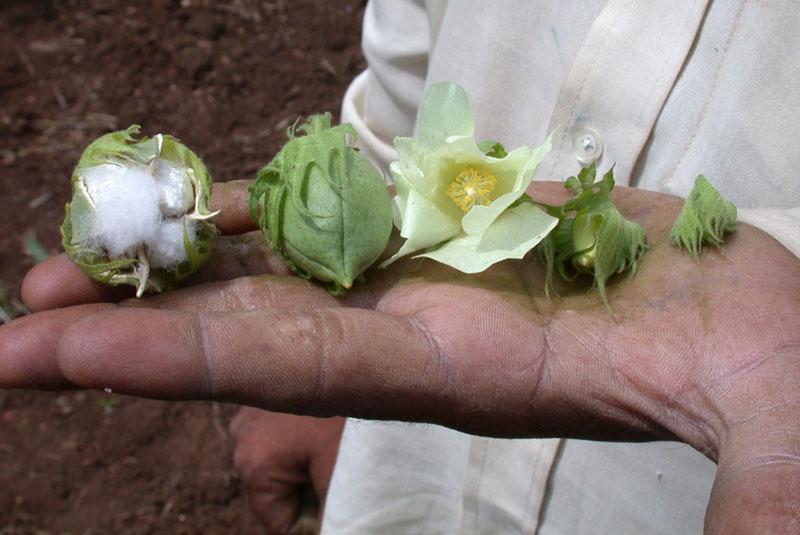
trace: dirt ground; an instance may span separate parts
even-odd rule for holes
[[[58,229],[69,193],[69,175],[83,147],[98,135],[137,122],[149,133],[170,132],[202,156],[217,181],[252,176],[284,142],[286,127],[300,115],[327,110],[336,113],[347,82],[364,67],[359,45],[364,0],[152,0],[144,3],[103,0],[4,0],[0,5],[0,275],[0,284],[13,304],[18,297],[20,280],[34,261],[24,253],[23,241],[32,231],[49,253],[60,252]],[[260,533],[230,465],[230,445],[225,428],[236,407],[207,403],[166,403],[129,398],[101,392],[29,392],[0,390],[0,534],[93,533]]]

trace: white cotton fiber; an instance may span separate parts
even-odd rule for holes
[[[155,268],[162,267],[173,267],[186,259],[183,237],[184,220],[186,223],[186,232],[190,242],[194,243],[196,234],[196,222],[193,220],[181,218],[179,219],[170,219],[165,221],[160,225],[155,240],[149,244],[148,253],[148,257],[151,267]]]
[[[103,164],[81,170],[81,174],[88,193],[96,208],[96,215],[91,229],[90,240],[105,248],[112,257],[125,256],[136,256],[136,250],[140,244],[153,240],[161,221],[159,206],[160,191],[155,181],[145,168],[136,168],[124,167],[112,164]]]
[[[180,167],[166,160],[159,159],[154,167],[154,177],[161,191],[160,208],[163,215],[168,216],[181,216],[190,211],[194,203],[194,191],[185,168]]]
[[[88,246],[103,248],[111,258],[127,257],[134,258],[138,257],[140,249],[144,250],[151,267],[172,268],[186,259],[183,238],[184,220],[188,238],[192,243],[196,240],[197,222],[184,216],[193,210],[194,192],[185,169],[167,161],[159,159],[151,166],[127,166],[104,164],[83,169],[80,174],[90,198],[96,209],[90,221],[81,220],[81,228],[86,229],[85,240]]]

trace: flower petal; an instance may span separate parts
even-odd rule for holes
[[[434,147],[441,144],[450,136],[472,136],[474,132],[474,121],[466,93],[460,86],[450,83],[438,83],[428,87],[421,104],[417,125],[417,135],[421,142],[430,147]]]
[[[483,234],[502,212],[510,206],[524,194],[533,177],[534,168],[530,164],[530,150],[526,147],[520,147],[509,154],[508,158],[519,159],[520,155],[526,159],[518,162],[508,162],[518,169],[515,179],[513,189],[497,198],[488,205],[477,205],[471,208],[464,216],[462,220],[462,227],[467,234],[478,235]]]
[[[393,176],[393,181],[395,188],[395,195],[392,199],[393,221],[395,227],[399,229],[402,228],[403,215],[406,208],[406,201],[409,195],[410,185],[403,172],[399,171],[400,162],[392,162],[390,165],[390,171]]]
[[[413,252],[436,245],[457,235],[460,231],[460,222],[443,211],[427,198],[418,192],[412,189],[406,199],[404,212],[401,217],[402,219],[401,236],[407,239],[399,251],[380,266],[384,267],[400,257]]]
[[[497,163],[510,164],[519,169],[513,189],[509,192],[497,198],[488,206],[475,205],[463,218],[462,225],[465,233],[472,235],[482,235],[492,223],[510,206],[526,192],[533,179],[534,174],[538,165],[552,147],[552,132],[541,145],[532,150],[524,146],[514,150]],[[524,159],[525,161],[514,161]]]
[[[556,225],[558,221],[531,203],[524,202],[503,212],[486,230],[482,235],[462,234],[433,251],[421,254],[415,257],[427,257],[466,273],[480,273],[495,263],[508,259],[520,259],[544,238]]]

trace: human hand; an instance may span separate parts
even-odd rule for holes
[[[535,261],[503,263],[478,276],[464,276],[431,262],[408,260],[368,274],[370,283],[338,303],[315,286],[288,277],[271,275],[208,283],[121,305],[81,305],[36,314],[0,328],[0,384],[22,387],[77,385],[162,398],[211,398],[235,401],[282,411],[435,422],[471,432],[504,436],[575,436],[599,439],[676,437],[705,452],[720,465],[707,518],[707,532],[758,531],[779,532],[800,514],[800,423],[796,415],[800,397],[800,261],[765,234],[743,224],[720,251],[708,250],[699,263],[668,245],[665,236],[681,204],[676,198],[618,187],[613,197],[625,215],[643,223],[651,246],[634,278],[620,279],[608,288],[614,315],[607,314],[596,294],[584,288],[560,288],[563,297],[548,301],[543,294],[541,269]],[[79,274],[55,260],[34,270],[26,280],[24,298],[34,310],[101,299],[82,289]],[[563,188],[543,184],[535,198],[549,202]],[[60,281],[56,288],[41,281]]]
[[[324,419],[275,413],[249,407],[242,407],[230,425],[230,431],[234,441],[234,465],[249,496],[251,507],[271,534],[305,533],[301,516],[311,515],[310,523],[318,526],[335,462],[345,419],[338,417]]]

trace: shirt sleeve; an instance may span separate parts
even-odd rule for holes
[[[346,92],[342,108],[342,122],[350,122],[358,134],[358,146],[368,158],[385,170],[396,155],[393,146],[393,138],[400,135],[408,136],[413,133],[417,108],[423,93],[427,71],[431,37],[429,19],[424,0],[372,0],[366,7],[364,22],[362,44],[368,67],[351,84]]]

